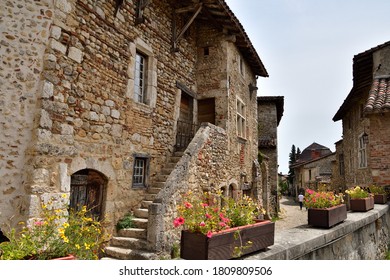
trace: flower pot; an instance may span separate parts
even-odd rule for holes
[[[371,196],[366,198],[362,198],[356,199],[358,198],[352,199],[351,197],[350,202],[350,210],[358,212],[365,212],[370,210],[374,208],[374,198],[375,197]]]
[[[322,209],[312,208],[308,209],[308,224],[315,227],[328,228],[333,227],[333,226],[342,222],[347,218],[347,209],[345,204],[341,204],[330,208],[326,208]]]
[[[387,202],[387,195],[385,194],[375,194],[374,197],[374,203],[377,204],[386,204]]]
[[[195,233],[183,230],[181,236],[181,248],[180,257],[184,259],[197,260],[215,260],[232,259],[237,248],[241,248],[243,255],[251,253],[268,247],[274,244],[274,238],[275,226],[274,222],[268,221],[261,221],[254,224],[233,228],[215,233],[209,238],[205,235],[201,233]],[[250,246],[248,243],[250,241]]]
[[[70,255],[62,257],[51,259],[54,260],[76,260],[76,257],[70,254]]]

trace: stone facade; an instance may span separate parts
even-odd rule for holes
[[[293,186],[297,195],[301,192],[308,188],[316,190],[321,186],[329,190],[333,190],[333,186],[331,185],[331,181],[333,169],[335,158],[335,153],[332,153],[330,149],[317,143],[313,143],[302,151],[301,155],[300,155],[295,164],[294,164],[289,167],[294,169],[294,175]]]
[[[190,188],[233,191],[240,192],[244,189],[254,197],[261,193],[257,168],[258,127],[256,91],[249,90],[249,85],[256,85],[256,77],[268,75],[242,27],[223,1],[213,1],[203,7],[209,11],[200,14],[172,46],[175,7],[181,11],[176,14],[178,27],[183,28],[189,15],[181,5],[190,5],[190,1],[145,1],[146,7],[140,7],[140,1],[125,1],[120,7],[116,7],[116,1],[70,0],[51,1],[6,1],[1,4],[2,28],[1,52],[4,62],[0,70],[1,86],[0,102],[2,134],[0,138],[0,155],[1,173],[0,224],[16,225],[20,221],[26,221],[39,215],[40,205],[51,198],[59,200],[65,194],[69,198],[64,203],[71,203],[75,197],[94,189],[93,203],[99,203],[99,216],[108,218],[110,231],[123,215],[138,208],[159,179],[168,160],[174,152],[178,142],[179,122],[185,115],[190,123],[197,127],[204,119],[204,105],[213,104],[212,117],[205,120],[217,126],[215,138],[209,138],[196,156],[196,164],[190,170]],[[139,64],[138,56],[144,56],[143,101],[135,100],[134,93],[140,85],[134,70]],[[234,33],[221,26],[210,25],[206,14],[212,13],[224,15],[232,24]],[[136,185],[135,171],[137,160],[143,164],[143,186]],[[175,209],[163,204],[171,210],[164,213],[166,230]],[[170,183],[161,188],[161,195],[157,194],[157,205]],[[157,235],[152,218],[149,235]],[[168,206],[173,203],[180,191],[169,198]],[[147,238],[153,242],[165,242],[157,238]]]
[[[280,207],[278,197],[278,168],[277,129],[282,117],[284,109],[284,97],[277,97],[265,96],[257,98],[258,108],[258,118],[259,140],[259,158],[261,159],[268,158],[268,166],[269,172],[268,176],[270,185],[269,187],[270,191],[265,193],[271,195],[268,197],[263,198],[266,210],[270,216],[276,216]]]
[[[349,188],[358,185],[366,187],[372,184],[386,186],[390,184],[389,169],[390,164],[389,155],[390,145],[388,140],[390,136],[389,121],[390,123],[390,115],[388,111],[389,104],[389,95],[388,89],[390,70],[390,43],[388,42],[355,56],[353,62],[353,70],[354,82],[352,90],[334,117],[334,121],[342,120],[343,132],[343,140],[336,146],[338,155],[336,165],[335,180],[340,184],[344,184],[343,188]],[[385,88],[378,91],[379,80]]]

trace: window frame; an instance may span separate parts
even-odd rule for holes
[[[358,157],[359,169],[367,168],[367,145],[368,144],[364,143],[363,135],[362,133],[359,137],[358,142]]]
[[[246,104],[239,98],[237,98],[236,101],[236,124],[237,136],[243,139],[246,139]]]
[[[143,188],[147,187],[148,178],[149,174],[149,157],[148,157],[144,155],[134,155],[133,171],[132,178],[132,187],[135,188]],[[142,163],[142,166],[141,166],[136,163]]]
[[[147,71],[148,59],[147,55],[146,55],[141,52],[137,50],[136,53],[135,57],[134,70],[134,87],[133,98],[136,102],[140,103],[147,104],[147,85],[148,87],[147,81]]]

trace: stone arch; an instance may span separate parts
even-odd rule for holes
[[[105,205],[107,184],[108,180],[106,176],[100,172],[96,170],[92,169],[82,169],[71,175],[70,194],[70,209],[80,210],[84,206],[86,206],[93,216],[99,219],[103,218],[103,214]]]
[[[235,199],[236,199],[239,191],[239,186],[237,182],[237,180],[233,180],[235,179],[231,180],[230,181],[230,182],[228,186],[228,188],[227,195],[232,198]]]
[[[102,194],[102,198],[101,212],[100,217],[103,217],[102,214],[105,213],[110,215],[105,215],[110,219],[113,217],[109,217],[113,212],[110,208],[112,205],[115,198],[114,196],[115,192],[114,188],[116,184],[116,175],[114,169],[109,161],[103,161],[93,158],[83,158],[79,157],[72,160],[72,162],[68,165],[64,164],[62,169],[69,169],[67,170],[63,170],[66,175],[62,181],[66,182],[67,188],[66,186],[67,192],[71,192],[71,183],[73,175],[78,173],[84,170],[90,170],[96,173],[101,177],[104,182],[104,189]]]

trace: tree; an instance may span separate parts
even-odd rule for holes
[[[291,151],[289,155],[289,167],[288,179],[291,185],[293,183],[294,171],[294,169],[290,167],[296,162],[297,155],[296,150],[296,149],[295,145],[292,145]],[[300,151],[298,147],[299,153],[300,155]]]

